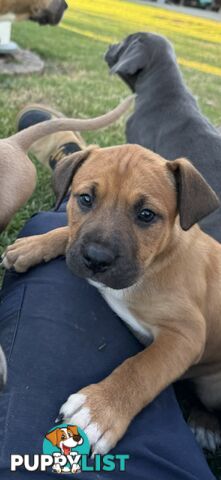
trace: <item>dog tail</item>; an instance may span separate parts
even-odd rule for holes
[[[129,96],[121,103],[115,108],[111,111],[101,116],[90,119],[79,119],[75,118],[71,119],[62,118],[53,120],[46,121],[30,127],[16,134],[10,138],[10,142],[12,142],[22,149],[24,151],[28,151],[32,144],[36,141],[43,137],[56,132],[61,131],[79,131],[96,130],[104,128],[114,123],[128,110],[132,103],[134,99],[134,95]]]

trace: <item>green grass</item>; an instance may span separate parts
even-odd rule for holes
[[[103,57],[109,42],[119,40],[133,31],[148,30],[167,35],[174,44],[186,82],[196,96],[203,111],[215,125],[221,123],[221,30],[218,23],[142,5],[136,5],[131,2],[112,0],[102,1],[76,0],[69,2],[70,8],[61,26],[57,28],[43,27],[27,22],[13,25],[13,39],[19,43],[21,47],[32,49],[44,58],[46,66],[43,74],[14,77],[0,75],[0,106],[1,110],[0,123],[0,137],[5,137],[15,132],[15,121],[18,111],[29,102],[42,102],[57,108],[69,116],[94,116],[109,110],[128,94],[128,90],[118,78],[110,77]],[[35,161],[38,172],[38,187],[28,203],[14,218],[6,231],[1,235],[0,252],[15,239],[18,232],[28,218],[37,211],[50,208],[54,202],[50,184],[50,175],[46,169]],[[105,131],[85,134],[86,141],[106,146],[125,142],[124,123],[122,119],[118,124]],[[221,460],[218,454],[210,460],[218,478],[221,478]]]
[[[20,25],[15,25],[13,29],[13,38],[23,47],[29,46],[43,57],[46,63],[44,75],[23,76],[17,77],[0,76],[0,107],[1,111],[0,122],[0,137],[2,138],[14,133],[17,113],[24,105],[30,102],[39,102],[54,106],[69,116],[95,116],[109,110],[128,94],[127,88],[117,80],[109,79],[106,67],[103,60],[103,56],[106,46],[80,37],[66,31],[61,28],[41,28],[32,24],[24,23]],[[15,239],[17,233],[27,219],[36,211],[49,208],[52,204],[52,197],[50,185],[50,176],[47,169],[38,164],[38,185],[36,191],[28,203],[14,218],[7,230],[1,235],[0,246],[1,253],[6,245]],[[123,121],[104,132],[89,133],[84,136],[88,142],[97,143],[103,146],[118,143],[124,142],[124,128]]]

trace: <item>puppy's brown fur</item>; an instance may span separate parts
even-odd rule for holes
[[[113,447],[125,431],[134,416],[167,386],[180,377],[192,378],[205,405],[213,408],[221,406],[221,245],[201,231],[195,223],[218,207],[218,198],[190,163],[184,159],[169,162],[150,151],[138,146],[126,145],[103,149],[95,148],[90,151],[77,153],[63,161],[57,169],[55,180],[55,187],[59,202],[71,184],[71,193],[68,205],[68,226],[40,236],[21,239],[7,249],[5,258],[8,267],[13,265],[17,271],[22,271],[43,260],[47,261],[66,251],[68,264],[74,272],[95,282],[110,305],[127,322],[127,316],[134,319],[135,330],[152,334],[153,342],[147,349],[126,361],[101,383],[84,388],[81,392],[87,397],[84,404],[91,411],[91,423],[97,423],[102,432],[108,431],[108,448]],[[82,261],[82,248],[89,241],[95,241],[117,249],[116,264],[108,270],[94,275],[88,271]],[[147,225],[140,223],[137,216],[138,209],[147,208],[156,214],[154,220]],[[95,198],[92,208],[84,210],[79,204],[79,195],[92,192]]]

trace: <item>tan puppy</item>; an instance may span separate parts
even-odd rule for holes
[[[8,225],[13,215],[17,212],[19,208],[25,204],[32,194],[35,188],[36,182],[36,171],[34,166],[28,157],[27,152],[32,144],[43,137],[59,131],[76,130],[80,131],[100,129],[110,125],[122,116],[129,107],[134,97],[130,96],[114,109],[106,114],[96,118],[86,120],[61,118],[40,123],[24,130],[8,138],[0,140],[0,232]]]
[[[60,21],[66,8],[68,6],[65,0],[4,0],[0,0],[0,15],[6,15],[10,14],[12,19],[14,18],[17,20],[23,20],[30,19],[38,22],[41,24],[47,24],[47,23],[55,25]]]
[[[208,408],[219,408],[221,404],[221,245],[201,231],[196,223],[218,207],[219,202],[215,194],[194,167],[184,158],[171,162],[150,151],[134,144],[102,149],[95,148],[73,154],[58,164],[55,174],[55,189],[59,204],[71,184],[71,193],[67,208],[69,226],[52,231],[47,234],[20,239],[6,250],[4,264],[21,272],[42,260],[47,261],[66,252],[67,264],[75,274],[86,278],[97,286],[109,304],[145,344],[152,338],[152,344],[142,352],[126,361],[101,382],[84,388],[78,393],[71,395],[60,411],[67,422],[75,423],[86,431],[95,453],[103,454],[113,447],[122,436],[135,415],[147,405],[166,387],[180,377],[192,378],[202,401]]]

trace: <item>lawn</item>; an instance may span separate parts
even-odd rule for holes
[[[34,50],[44,58],[46,65],[44,75],[33,75],[16,77],[0,76],[1,87],[0,104],[1,111],[0,124],[0,136],[4,137],[14,133],[16,114],[27,102],[39,102],[48,104],[59,109],[69,116],[79,116],[84,117],[98,115],[110,109],[117,104],[119,100],[128,94],[128,90],[118,78],[110,77],[102,56],[110,43],[118,41],[131,32],[142,30],[157,32],[166,35],[174,44],[181,68],[187,83],[198,99],[202,110],[214,124],[221,124],[221,29],[219,23],[150,6],[117,0],[69,0],[69,9],[59,27],[43,27],[27,22],[13,25],[13,38],[20,46]],[[50,176],[47,170],[36,163],[38,171],[38,185],[36,191],[26,206],[15,217],[6,231],[1,235],[0,252],[10,242],[14,240],[17,233],[27,219],[36,211],[50,208],[54,202],[50,186]],[[118,124],[105,131],[85,134],[85,140],[105,146],[124,142],[124,123],[122,119]],[[216,473],[219,474],[219,458],[211,460],[216,463]]]

